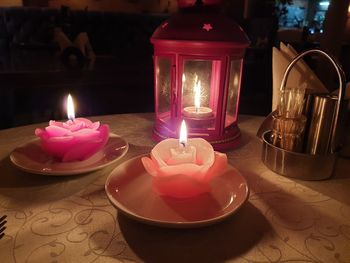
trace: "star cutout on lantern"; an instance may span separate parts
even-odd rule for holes
[[[202,29],[206,30],[208,32],[213,29],[212,25],[209,23],[207,24],[203,24],[203,25]]]
[[[168,22],[166,22],[161,26],[163,30],[165,28],[168,26]]]

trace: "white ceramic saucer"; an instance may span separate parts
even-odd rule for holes
[[[66,176],[79,174],[94,171],[102,168],[115,162],[124,156],[128,150],[128,143],[120,137],[111,133],[107,144],[99,151],[89,158],[83,161],[67,162],[61,162],[44,152],[41,148],[39,139],[36,139],[16,148],[10,155],[10,159],[15,166],[24,171],[37,174],[60,176]]]
[[[142,156],[138,156],[121,164],[112,171],[107,180],[105,186],[106,193],[110,201],[119,211],[132,218],[145,223],[159,226],[180,228],[204,226],[218,222],[224,219],[235,212],[247,201],[249,194],[248,184],[242,175],[233,167],[229,165],[222,175],[215,177],[211,184],[212,188],[211,192],[199,195],[193,198],[181,199],[160,196],[152,190],[152,177],[145,170],[141,161]]]

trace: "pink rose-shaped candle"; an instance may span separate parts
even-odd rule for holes
[[[109,136],[109,125],[100,125],[100,122],[92,122],[85,118],[79,118],[75,119],[74,112],[74,105],[71,97],[69,94],[67,101],[67,113],[69,120],[65,122],[54,121],[50,121],[48,126],[44,129],[37,128],[35,131],[36,136],[40,137],[42,149],[49,154],[57,158],[63,162],[76,161],[81,161],[90,157],[99,150],[107,143]]]
[[[210,182],[213,178],[221,173],[227,164],[227,158],[225,154],[214,151],[210,143],[201,138],[195,138],[187,140],[187,132],[184,120],[181,126],[180,139],[166,139],[158,143],[151,151],[151,158],[147,157],[142,157],[142,162],[146,170],[152,177],[154,190],[161,195],[170,196],[178,198],[189,198],[210,191]]]

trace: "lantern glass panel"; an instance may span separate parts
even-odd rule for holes
[[[217,97],[218,83],[221,61],[219,60],[211,60],[197,59],[193,60],[187,59],[184,62],[184,66],[182,78],[182,111],[184,118],[189,120],[188,125],[192,128],[213,128],[215,125],[215,118],[217,102]],[[204,111],[208,113],[203,113]]]
[[[238,96],[241,78],[241,69],[242,61],[240,60],[231,60],[230,67],[229,84],[228,91],[228,95],[226,111],[226,116],[225,127],[227,127],[235,122],[236,122],[237,118],[238,106]]]
[[[160,119],[164,121],[170,120],[171,98],[171,59],[167,57],[157,57],[156,62],[156,88],[157,104],[156,111]]]

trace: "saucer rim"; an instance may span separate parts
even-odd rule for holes
[[[126,155],[129,149],[129,143],[124,139],[120,136],[114,133],[110,133],[108,138],[112,138],[121,139],[125,144],[125,148],[121,155],[109,161],[99,165],[95,164],[98,163],[106,156],[103,156],[93,164],[89,165],[88,168],[84,167],[81,167],[77,169],[61,170],[53,170],[45,171],[31,168],[23,164],[19,163],[16,159],[14,155],[16,150],[19,148],[27,147],[31,144],[38,142],[41,139],[35,138],[18,146],[12,150],[9,156],[11,162],[14,166],[22,171],[34,174],[52,176],[72,176],[92,172],[106,167],[116,162],[122,158]],[[112,141],[108,140],[105,146],[97,152],[95,154],[105,150]]]
[[[239,177],[245,185],[245,195],[244,200],[231,209],[227,212],[219,216],[216,216],[208,219],[191,221],[169,221],[153,219],[149,217],[145,217],[137,214],[121,203],[110,194],[107,188],[109,183],[114,176],[119,176],[114,174],[119,167],[119,166],[112,170],[108,176],[105,183],[105,191],[109,201],[117,210],[127,217],[131,218],[137,221],[150,225],[168,228],[193,228],[202,227],[214,224],[226,220],[230,216],[238,212],[243,205],[248,201],[250,193],[250,188],[246,179],[242,175],[237,168],[227,163],[227,169],[235,171],[235,176]],[[145,156],[148,156],[148,154],[142,154],[134,157],[121,163],[120,165],[140,159]]]

